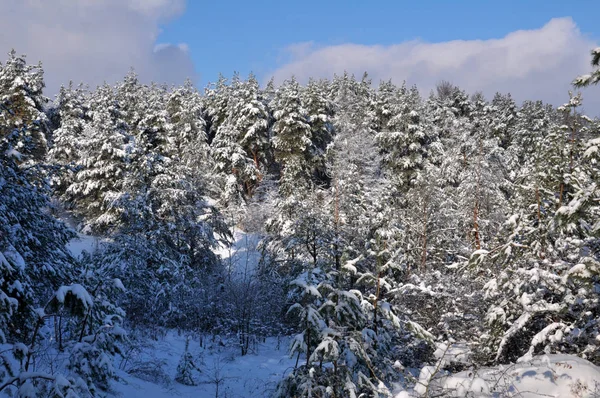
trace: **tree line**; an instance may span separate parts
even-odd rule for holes
[[[16,391],[23,396],[80,396],[106,390],[115,374],[114,359],[130,341],[125,330],[155,337],[163,330],[176,328],[187,332],[236,336],[230,340],[246,355],[253,340],[269,335],[293,334],[290,355],[296,356],[296,368],[277,386],[277,396],[391,396],[390,387],[409,369],[431,363],[435,344],[459,341],[471,345],[476,365],[507,363],[543,352],[574,353],[599,365],[599,211],[598,171],[599,121],[581,114],[582,95],[569,93],[567,104],[557,107],[538,101],[515,102],[509,94],[497,94],[490,100],[443,81],[426,98],[414,87],[382,80],[376,88],[366,74],[360,79],[345,73],[330,80],[311,80],[304,85],[293,79],[261,88],[255,76],[221,78],[201,94],[190,81],[178,87],[141,83],[133,71],[114,85],[105,84],[94,89],[72,84],[61,88],[54,102],[43,96],[43,69],[13,52],[0,68],[0,251],[0,391]],[[260,260],[243,278],[232,278],[215,249],[231,243],[234,227],[259,238]],[[96,236],[103,244],[76,259],[67,248],[78,232]],[[579,86],[597,83],[598,68],[573,82]],[[593,52],[592,65],[598,67],[598,52]]]

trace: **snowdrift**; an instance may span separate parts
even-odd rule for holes
[[[415,396],[437,396],[443,393],[446,396],[462,397],[466,396],[485,397],[593,397],[600,396],[600,367],[594,365],[588,361],[572,355],[539,355],[528,361],[491,368],[484,368],[477,370],[471,370],[453,374],[446,374],[436,371],[436,367],[429,366],[422,369],[419,376],[419,381],[413,392],[404,391],[397,394],[395,398],[399,398]]]

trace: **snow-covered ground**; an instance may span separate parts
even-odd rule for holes
[[[419,381],[414,390],[397,392],[394,398],[402,398],[426,396],[483,397],[518,397],[522,398],[549,397],[600,397],[600,367],[594,365],[588,361],[572,355],[544,355],[535,357],[528,361],[491,368],[483,368],[476,370],[469,370],[453,374],[446,374],[438,370],[437,366],[428,366],[422,369],[419,376]]]
[[[293,369],[295,359],[287,356],[288,339],[269,338],[263,343],[258,344],[254,353],[241,357],[236,347],[224,347],[215,342],[204,343],[211,348],[201,348],[198,339],[190,340],[189,349],[199,369],[195,374],[197,386],[185,386],[174,381],[178,363],[185,349],[186,337],[173,333],[147,347],[123,368],[127,369],[136,368],[135,361],[162,364],[162,377],[155,376],[150,378],[142,376],[144,380],[120,370],[119,375],[121,380],[113,383],[114,396],[138,398],[185,397],[269,397],[279,381]],[[476,371],[470,370],[450,375],[437,372],[435,367],[427,367],[422,370],[415,390],[403,391],[397,386],[395,398],[431,396],[478,397],[600,397],[600,368],[583,359],[569,355],[545,355],[534,357],[531,361],[492,368],[483,368]],[[461,348],[445,352],[464,352]],[[217,383],[219,391],[217,396]]]
[[[162,363],[165,378],[154,377],[152,381],[140,379],[121,370],[119,374],[122,380],[113,383],[114,395],[130,398],[190,397],[217,397],[217,384],[219,384],[219,397],[238,398],[245,397],[267,397],[271,395],[278,382],[293,369],[295,359],[288,358],[287,351],[290,339],[267,338],[265,342],[258,343],[254,352],[241,357],[236,347],[225,347],[215,342],[204,343],[210,348],[200,348],[199,339],[190,340],[189,349],[199,370],[195,375],[198,386],[185,386],[174,381],[178,363],[185,349],[186,337],[170,332],[165,338],[152,344],[122,367],[129,370],[137,366],[135,362]]]

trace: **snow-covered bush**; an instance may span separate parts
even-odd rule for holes
[[[185,349],[179,362],[176,370],[175,381],[185,385],[192,386],[197,385],[197,382],[194,373],[199,371],[199,369],[196,365],[194,359],[192,355],[189,351],[189,344],[190,340],[189,337],[186,341]]]

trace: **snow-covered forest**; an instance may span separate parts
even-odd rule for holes
[[[261,86],[255,76],[222,78],[201,92],[191,82],[179,87],[141,84],[133,70],[118,83],[94,88],[75,84],[62,87],[55,99],[45,98],[43,68],[12,51],[0,69],[0,394],[12,397],[132,396],[136,384],[144,397],[165,396],[229,397],[600,396],[600,120],[582,114],[585,103],[579,93],[565,93],[565,104],[557,107],[537,101],[515,102],[507,92],[487,98],[444,81],[425,96],[416,87],[344,74],[303,84],[293,79]],[[592,51],[591,75],[574,78],[574,89],[600,82],[600,48]],[[266,377],[253,384],[239,379],[260,373]]]

